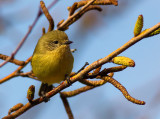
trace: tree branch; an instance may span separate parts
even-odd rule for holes
[[[90,5],[96,0],[92,0],[90,1],[86,4],[84,4],[86,5],[82,7],[79,11],[72,15],[68,17],[68,19],[61,24],[59,25],[57,29],[59,30],[63,30],[67,28],[68,26],[65,25],[67,24],[74,18],[75,18],[82,12]]]
[[[66,111],[68,115],[69,119],[74,119],[73,113],[72,112],[68,101],[67,98],[62,95],[60,91],[60,96],[64,105]]]
[[[143,101],[138,100],[129,95],[129,94],[124,86],[122,85],[116,80],[110,77],[111,78],[105,77],[103,77],[104,80],[112,84],[113,85],[122,92],[122,93],[127,100],[132,102],[136,104],[143,105],[146,103]]]
[[[18,76],[18,74],[30,61],[32,57],[29,57],[22,66],[20,66],[13,72],[7,76],[3,78],[0,80],[0,84],[6,81],[7,81],[12,78]]]
[[[34,21],[30,27],[29,25],[29,30],[28,31],[24,37],[20,42],[16,48],[11,54],[11,56],[7,58],[4,62],[0,64],[0,67],[4,66],[6,63],[13,59],[16,54],[22,46],[28,37],[31,32],[33,28],[37,22],[39,18],[43,13],[41,12],[41,8],[39,8],[38,13]],[[48,8],[49,9],[54,5],[56,4],[57,0],[55,0],[55,2],[54,0]]]
[[[20,66],[24,65],[24,61],[22,61],[15,59],[11,59],[9,62],[13,63],[17,65],[21,65]],[[0,59],[5,60],[9,59],[10,57],[6,55],[0,54]]]
[[[48,10],[45,5],[43,1],[40,1],[40,4],[44,14],[45,14],[46,17],[49,22],[49,25],[48,32],[53,30],[54,28],[54,23],[53,19],[48,11]],[[43,31],[43,33],[44,33],[44,32]]]
[[[97,0],[91,4],[96,5],[113,5],[117,6],[118,5],[118,1],[116,0]],[[76,2],[76,8],[74,9],[77,9],[85,5],[85,3],[86,5],[89,0],[85,0],[87,1],[82,1]],[[70,9],[73,7],[68,7],[69,12],[70,10]],[[73,6],[73,5],[72,4],[72,6]]]
[[[137,35],[139,36],[134,37],[125,44],[107,56],[94,62],[88,66],[83,70],[74,76],[70,78],[70,82],[69,85],[67,81],[65,81],[63,82],[52,90],[46,94],[46,97],[49,98],[53,96],[64,89],[68,87],[73,83],[79,80],[83,79],[84,76],[92,70],[99,67],[100,66],[108,62],[114,57],[126,50],[126,49],[130,47],[139,41],[152,32],[159,28],[160,28],[160,23],[158,23],[158,24],[152,27],[147,31],[143,34]],[[22,114],[26,111],[30,109],[32,107],[38,104],[39,104],[44,101],[42,97],[39,98],[34,100],[33,99],[33,104],[28,103],[22,107],[18,110],[14,112],[10,115],[8,115],[2,119],[13,118],[14,118]],[[94,86],[92,87],[93,86],[88,86],[85,88],[89,89],[94,88]],[[113,82],[109,80],[108,81],[114,85],[114,82]],[[134,102],[136,100],[131,99],[130,100]],[[144,102],[140,103],[143,104],[144,104]],[[115,85],[117,88],[118,86],[117,84],[117,86]],[[126,97],[128,100],[130,99]],[[137,103],[136,101],[135,103]]]

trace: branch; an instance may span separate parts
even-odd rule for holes
[[[156,24],[156,25],[152,27],[147,31],[143,34],[137,35],[139,36],[134,37],[131,39],[126,43],[122,46],[107,56],[94,62],[87,67],[85,69],[75,76],[72,78],[77,79],[78,77],[78,79],[82,76],[83,76],[87,73],[96,68],[97,68],[102,65],[110,61],[111,61],[111,59],[118,55],[133,45],[144,38],[149,34],[156,30],[156,29],[160,28],[160,23]]]
[[[36,79],[37,81],[37,76],[36,78],[32,71],[28,72],[22,73],[21,72],[16,74],[18,75],[16,76],[28,77],[29,78]]]
[[[17,104],[11,108],[9,109],[8,114],[9,115],[13,112],[21,108],[22,106],[23,108],[23,104],[21,103],[19,103]]]
[[[78,89],[71,91],[69,91],[65,92],[65,91],[60,93],[62,94],[60,95],[63,95],[65,97],[70,97],[75,96],[83,92],[85,92],[99,86],[105,85],[103,84],[107,83],[108,79],[107,81],[107,78],[110,78],[113,76],[113,73],[109,73],[111,74],[108,74],[108,77],[107,75],[105,80],[102,80],[104,79],[97,81],[92,81],[84,79],[81,79],[85,82],[83,83],[87,85],[87,86],[82,87]]]
[[[66,111],[68,115],[69,119],[74,119],[71,109],[69,105],[69,103],[66,97],[64,97],[60,92],[60,96],[64,105]]]
[[[69,26],[81,18],[82,16],[83,15],[89,11],[94,10],[96,10],[100,12],[102,11],[102,8],[98,6],[92,5],[89,6],[89,7],[84,10],[72,19],[67,23],[66,24],[63,29],[60,30],[66,30],[68,27]]]
[[[143,101],[138,100],[129,95],[129,94],[124,86],[119,83],[119,82],[112,78],[108,76],[102,77],[103,80],[97,81],[95,81],[85,80],[85,83],[90,84],[88,85],[92,84],[92,86],[85,86],[76,90],[72,91],[64,92],[62,92],[62,95],[65,97],[70,97],[75,96],[83,92],[87,91],[96,87],[99,86],[103,85],[107,82],[111,83],[113,85],[122,92],[122,93],[127,100],[132,102],[136,104],[143,105],[146,103]]]
[[[73,91],[63,92],[62,93],[63,96],[66,97],[72,97],[84,92],[85,92],[94,88],[96,87],[94,86],[85,86],[83,87],[82,87]]]
[[[97,1],[93,2],[93,5],[113,5],[117,6],[118,5],[118,1],[116,0],[95,0]],[[82,1],[76,2],[76,8],[74,9],[77,9],[85,5],[85,3],[86,5],[89,0],[86,1]],[[72,7],[68,7],[69,12],[70,11],[74,5],[75,8],[75,6],[73,3]]]
[[[62,83],[46,94],[46,97],[49,98],[53,96],[64,89],[68,87],[75,82],[79,80],[83,79],[84,76],[92,70],[99,67],[104,64],[108,62],[114,57],[118,55],[139,41],[144,38],[149,34],[159,28],[160,28],[160,23],[158,23],[158,24],[154,26],[147,31],[143,34],[139,34],[138,36],[134,37],[125,44],[107,56],[94,62],[88,66],[80,72],[74,76],[70,78],[70,82],[68,85],[67,81],[62,82]],[[14,118],[22,114],[26,111],[33,107],[34,106],[43,102],[45,100],[41,97],[39,98],[38,98],[32,101],[33,102],[32,104],[28,103],[22,107],[18,110],[14,112],[10,115],[8,115],[2,119],[13,118]],[[114,82],[113,82],[109,80],[108,81],[114,85]],[[85,88],[92,88],[92,86],[87,87]],[[118,84],[117,86],[115,85],[118,89]],[[128,100],[130,99],[126,97]],[[133,99],[130,100],[134,101]],[[141,103],[142,104],[145,102]],[[135,103],[137,103],[136,101]],[[125,96],[125,93],[124,94]]]
[[[40,8],[39,7],[38,13],[34,21],[30,27],[29,25],[29,30],[28,31],[24,37],[20,42],[14,51],[12,52],[10,57],[6,59],[3,63],[0,64],[0,67],[4,66],[6,63],[13,59],[16,54],[22,46],[28,37],[31,32],[33,28],[36,24],[39,18],[43,13],[42,13]],[[54,5],[56,5],[54,4],[58,1],[56,0],[52,2],[48,9],[49,9]]]
[[[123,70],[127,68],[126,66],[115,66],[117,67],[112,67],[105,69],[107,68],[104,69],[100,72],[94,73],[96,72],[90,73],[89,73],[85,76],[83,77],[87,79],[90,78],[90,79],[97,78],[105,76],[109,73],[118,72]]]
[[[68,8],[69,12],[69,16],[67,20],[65,21],[63,20],[58,23],[57,28],[58,30],[62,30],[63,31],[67,29],[68,29],[68,27],[76,21],[85,13],[91,10],[95,10],[102,11],[101,7],[95,5],[118,5],[118,4],[117,0],[86,0],[88,1],[84,1],[76,2],[72,5],[73,6]],[[74,13],[78,8],[79,8],[82,7],[78,12]],[[94,5],[91,5],[92,4]]]
[[[106,70],[106,68],[101,71],[98,75],[103,76],[104,76],[108,73],[114,72],[118,72],[123,70],[127,68],[127,66],[118,66],[114,67],[108,68]]]
[[[18,74],[30,61],[32,57],[29,57],[24,63],[24,65],[20,66],[13,72],[7,76],[3,78],[0,80],[0,84],[6,81],[7,81],[12,78],[18,76]]]
[[[132,102],[136,104],[143,105],[146,103],[143,101],[138,100],[129,95],[129,94],[124,86],[120,84],[117,80],[113,79],[114,78],[103,77],[103,79],[115,86],[118,90],[119,89],[127,100]]]
[[[43,12],[48,20],[49,21],[49,25],[48,32],[53,30],[54,28],[54,23],[53,19],[49,13],[48,10],[45,5],[43,1],[40,1],[41,9],[42,7]],[[43,31],[43,33],[44,33],[44,32]]]
[[[12,58],[9,62],[13,63],[17,65],[21,65],[20,66],[24,65],[24,61],[22,61],[15,59]],[[0,54],[0,59],[4,60],[8,60],[10,57],[6,55]]]
[[[59,30],[63,30],[67,28],[68,26],[65,25],[68,24],[72,19],[76,17],[82,12],[90,5],[96,0],[92,0],[90,1],[77,12],[71,16],[67,17],[69,18],[61,24],[59,25],[57,29]]]

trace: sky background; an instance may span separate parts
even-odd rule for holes
[[[122,84],[134,98],[146,101],[146,105],[137,105],[132,103],[125,99],[120,91],[110,84],[108,83],[102,86],[74,97],[68,99],[75,119],[160,119],[160,90],[159,86],[160,80],[160,61],[160,53],[159,55],[160,47],[160,35],[144,39],[128,49],[119,56],[126,56],[134,60],[137,65],[133,68],[128,68],[121,72],[115,73],[114,78]],[[78,50],[73,54],[75,59],[73,71],[76,72],[84,65],[87,60],[90,64],[95,61],[106,56],[121,46],[133,37],[133,31],[138,15],[142,14],[144,18],[144,29],[149,28],[160,22],[159,6],[160,2],[159,0],[119,0],[119,6],[103,6],[103,12],[92,11],[87,13],[78,21],[70,26],[70,27],[66,32],[70,40],[74,42],[70,47]],[[10,55],[24,36],[37,15],[39,4],[39,0],[29,0],[25,1],[19,0],[0,0],[0,54]],[[20,77],[16,77],[0,85],[0,118],[4,117],[8,112],[11,107],[18,103],[26,104],[27,102],[26,96],[28,87],[35,84],[36,88],[35,98],[38,98],[38,92],[41,82],[27,78]],[[20,119],[26,119],[30,118],[35,119],[43,119],[47,118],[66,119],[68,118],[61,100],[58,93],[56,96],[52,97],[48,103],[42,103],[34,107],[17,118]],[[48,28],[48,23],[46,19],[43,15],[39,20],[25,43],[16,55],[15,58],[19,60],[25,60],[32,55],[36,44],[42,33],[42,27]],[[67,19],[68,14],[67,7],[72,5],[77,0],[68,0],[70,1],[59,0],[55,6],[49,11],[53,17],[56,24],[63,19]],[[12,72],[18,67],[13,64],[9,63],[0,69],[0,79],[6,76]],[[65,90],[72,90],[83,86],[81,83],[74,83],[73,85]],[[32,69],[29,63],[22,71],[27,72]],[[105,64],[103,68],[114,66],[113,64]],[[46,6],[47,6],[52,2],[49,0],[45,0]],[[4,61],[1,59],[0,63]],[[55,84],[56,87],[59,84]]]

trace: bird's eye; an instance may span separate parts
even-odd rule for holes
[[[54,41],[54,44],[58,44],[58,41]]]

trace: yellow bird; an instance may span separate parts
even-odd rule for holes
[[[52,85],[54,83],[59,83],[64,80],[65,80],[66,76],[67,76],[71,73],[73,66],[74,59],[72,53],[71,53],[69,44],[70,44],[73,42],[68,40],[68,37],[65,32],[58,30],[55,30],[48,32],[41,37],[38,42],[35,49],[32,57],[31,64],[33,72],[38,79],[39,80],[44,84]]]

